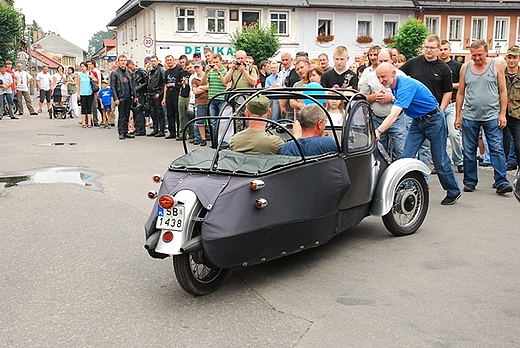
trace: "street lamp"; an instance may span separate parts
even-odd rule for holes
[[[497,57],[499,56],[501,51],[501,47],[500,43],[497,43],[495,46],[495,52]]]

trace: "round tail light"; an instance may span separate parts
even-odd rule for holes
[[[163,179],[162,178],[160,174],[154,174],[152,180],[156,183],[161,183],[159,182]]]
[[[162,238],[165,243],[168,243],[172,241],[174,237],[172,232],[170,231],[168,231],[164,233]]]
[[[171,208],[175,205],[175,201],[173,197],[170,195],[164,195],[159,198],[159,204],[162,208],[166,209],[170,209]]]
[[[257,198],[259,199],[256,199],[255,203],[256,207],[260,209],[261,208],[263,208],[267,206],[268,202],[266,199],[262,198]]]
[[[148,198],[152,199],[152,200],[156,198],[157,196],[157,192],[152,190],[149,190],[147,194]]]

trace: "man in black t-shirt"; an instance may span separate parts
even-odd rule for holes
[[[357,89],[358,85],[358,79],[357,74],[353,72],[348,68],[347,64],[349,60],[348,49],[344,46],[339,45],[335,48],[333,53],[334,67],[333,69],[323,74],[321,81],[321,85],[326,88],[331,88],[335,85],[337,85],[341,88],[348,88]]]
[[[179,124],[179,133],[176,139],[178,141],[182,141],[182,132],[188,121],[186,114],[186,112],[188,109],[190,97],[190,88],[189,79],[194,70],[192,61],[187,61],[184,66],[184,70],[180,73],[180,88],[178,100]],[[193,126],[188,129],[188,135],[189,139],[193,139],[194,133]]]
[[[179,125],[179,120],[178,103],[180,87],[181,74],[183,69],[180,65],[176,64],[172,55],[167,55],[165,58],[166,71],[165,69],[165,78],[164,93],[162,102],[162,106],[166,106],[169,134],[165,139],[173,139],[177,138],[179,129],[177,129]]]

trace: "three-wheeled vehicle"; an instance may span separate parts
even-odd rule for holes
[[[241,89],[225,92],[227,102],[221,109],[221,117],[207,117],[212,138],[211,146],[188,149],[189,144],[184,143],[185,154],[173,161],[163,176],[155,174],[154,181],[160,184],[159,192],[151,191],[147,195],[155,200],[150,216],[145,225],[146,248],[151,257],[161,259],[171,256],[176,277],[182,288],[193,295],[203,295],[216,291],[230,268],[255,265],[321,245],[340,233],[358,224],[368,215],[381,216],[385,227],[396,236],[410,235],[420,227],[426,217],[429,201],[428,187],[424,175],[430,171],[423,163],[415,159],[400,159],[393,162],[376,140],[368,103],[362,95],[333,89],[302,89]],[[268,155],[254,155],[231,151],[224,146],[233,134],[246,126],[248,118],[242,117],[247,101],[261,93],[270,99],[303,99],[318,105],[327,113],[323,103],[328,99],[341,99],[346,106],[341,127],[335,127],[328,113],[330,127],[324,136],[333,136],[337,146],[337,151],[317,156],[308,157],[303,154],[299,145],[300,156]],[[266,132],[278,135],[285,141],[297,141],[291,131],[292,120],[273,121],[258,118],[266,122]],[[185,140],[187,127],[193,127],[193,120],[183,130]]]

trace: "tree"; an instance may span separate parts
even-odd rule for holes
[[[96,51],[103,47],[103,40],[112,38],[112,31],[106,30],[108,31],[102,31],[102,30],[93,34],[92,38],[89,40],[88,51],[88,52],[90,56],[94,55]]]
[[[21,38],[23,38],[23,32],[24,24],[22,18],[22,14],[9,5],[0,1],[0,61],[12,60],[15,63],[19,44]]]
[[[425,24],[418,19],[408,17],[408,19],[402,23],[401,27],[398,30],[397,34],[394,38],[395,42],[388,46],[395,48],[408,59],[410,59],[417,56],[421,50],[424,41],[428,34],[428,30]]]
[[[259,26],[257,21],[257,23],[246,28],[240,28],[230,35],[230,41],[235,51],[240,50],[244,50],[248,55],[252,57],[257,65],[263,60],[268,60],[277,54],[280,47],[280,43],[277,35],[277,31],[276,27],[263,27]]]

